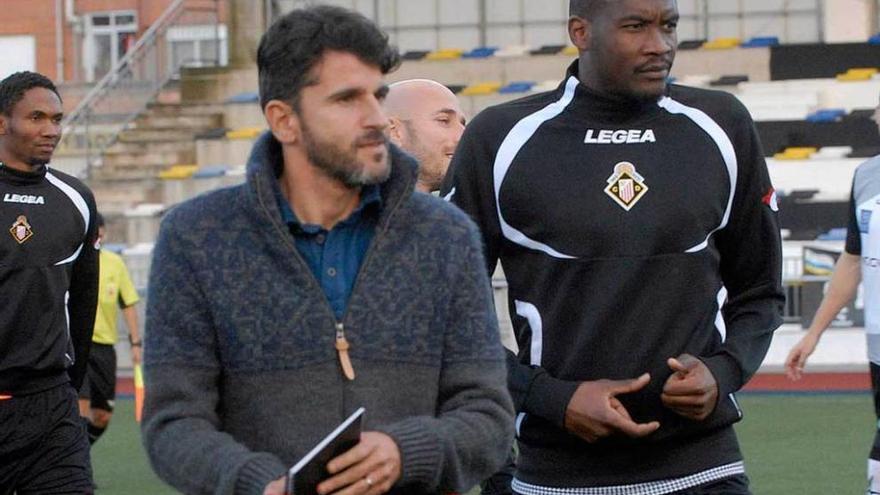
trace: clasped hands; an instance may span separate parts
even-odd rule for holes
[[[635,423],[617,396],[642,390],[650,381],[650,375],[646,373],[637,378],[625,380],[600,380],[583,382],[578,386],[567,407],[565,415],[565,429],[591,443],[616,433],[620,433],[635,438],[646,436],[656,431],[660,426],[659,422]],[[673,372],[664,384],[661,400],[665,407],[686,418],[699,421],[708,417],[715,408],[718,396],[717,382],[711,372],[702,361],[689,354],[682,354],[675,358],[669,358],[666,362]]]

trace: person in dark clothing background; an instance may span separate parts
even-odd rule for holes
[[[481,228],[489,273],[500,260],[508,281],[510,311],[519,346],[519,356],[508,355],[509,385],[517,411],[518,461],[510,486],[514,492],[530,495],[553,494],[748,494],[748,481],[732,424],[743,416],[734,395],[757,370],[781,321],[784,296],[781,285],[781,246],[775,197],[754,125],[746,109],[730,94],[667,84],[676,49],[677,4],[674,0],[571,0],[568,33],[579,54],[558,89],[485,109],[469,124],[459,144],[441,194],[470,214]]]
[[[0,216],[4,226],[0,241],[0,289],[4,298],[0,310],[0,484],[0,493],[92,493],[92,484],[88,440],[78,412],[76,391],[83,381],[96,311],[98,279],[98,253],[94,246],[96,236],[95,201],[89,189],[78,180],[48,166],[61,135],[62,101],[51,80],[34,72],[18,72],[0,82]]]

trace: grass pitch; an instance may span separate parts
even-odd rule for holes
[[[746,417],[737,427],[754,495],[831,495],[864,493],[866,457],[873,440],[875,424],[871,399],[868,393],[853,394],[741,394],[740,401]],[[116,413],[107,432],[93,448],[93,467],[99,495],[163,495],[177,493],[159,480],[151,470],[141,445],[139,429],[133,417],[133,401],[122,399],[117,401]]]

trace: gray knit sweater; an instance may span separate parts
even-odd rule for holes
[[[164,219],[152,263],[145,338],[146,403],[142,437],[154,469],[162,479],[185,493],[258,494],[357,407],[366,407],[365,429],[387,432],[396,442],[402,455],[402,476],[393,493],[463,492],[498,469],[513,441],[513,411],[506,388],[505,365],[476,227],[457,208],[431,196],[414,192],[415,162],[405,154],[392,148],[392,175],[381,187],[383,207],[374,239],[365,256],[343,321],[356,378],[349,382],[341,371],[334,345],[337,321],[317,281],[298,252],[281,218],[270,187],[281,164],[279,144],[267,133],[258,140],[251,154],[246,184],[202,195],[173,209]]]

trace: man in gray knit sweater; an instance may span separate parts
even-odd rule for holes
[[[414,193],[416,162],[387,142],[381,102],[387,90],[382,78],[400,59],[376,26],[362,16],[336,7],[321,6],[294,11],[276,22],[263,37],[258,54],[261,105],[271,130],[258,139],[249,158],[247,183],[196,198],[173,209],[163,221],[152,265],[145,343],[146,398],[143,439],[153,467],[162,479],[185,493],[281,495],[285,470],[359,406],[367,409],[360,444],[328,463],[329,477],[318,486],[319,494],[442,493],[465,491],[500,467],[514,435],[512,407],[506,388],[506,371],[477,229],[459,209],[429,195]]]

